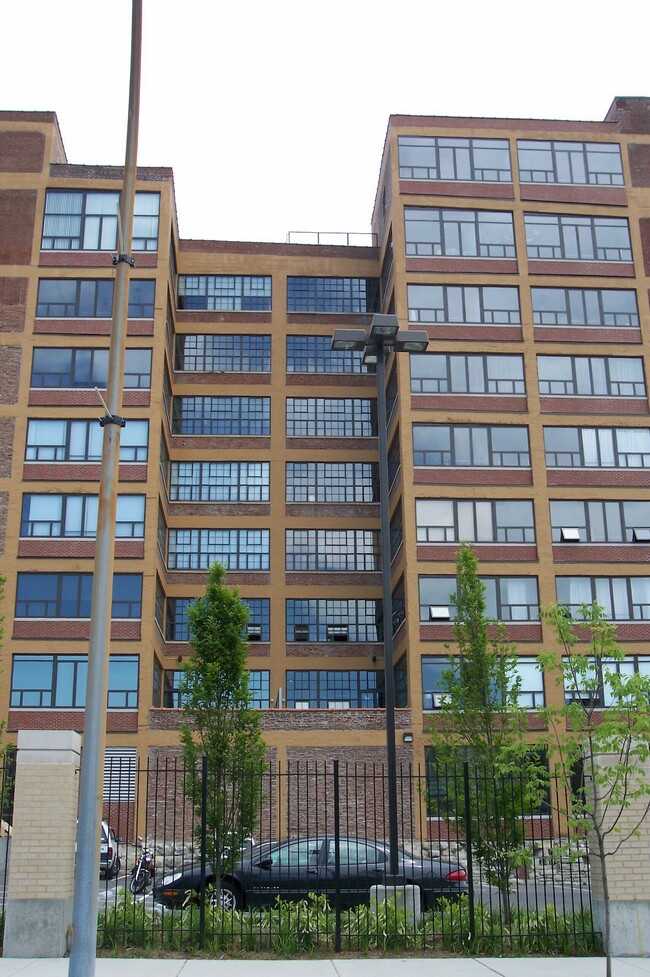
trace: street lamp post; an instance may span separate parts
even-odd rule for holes
[[[398,844],[397,773],[395,723],[395,691],[390,538],[390,517],[386,380],[386,360],[392,352],[421,352],[427,349],[428,335],[424,331],[400,330],[397,315],[376,314],[372,318],[370,330],[362,329],[336,329],[333,334],[332,350],[363,350],[363,361],[367,366],[376,365],[378,442],[379,450],[379,480],[381,527],[380,531],[384,637],[384,676],[386,731],[386,755],[388,802],[389,875],[398,882]]]

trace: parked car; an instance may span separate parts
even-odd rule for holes
[[[215,894],[211,895],[213,905],[220,901],[222,908],[233,909],[273,905],[278,898],[295,901],[305,898],[310,893],[326,894],[332,902],[338,889],[335,874],[335,839],[329,836],[261,844],[241,859],[232,872],[225,875],[221,883],[220,898]],[[384,843],[348,837],[340,839],[339,851],[340,870],[339,891],[342,905],[368,904],[370,886],[383,883],[388,871],[389,858],[388,849]],[[413,857],[400,850],[398,857],[398,871],[407,883],[419,886],[423,908],[431,907],[440,897],[456,899],[467,890],[466,871],[460,864],[436,857]],[[201,886],[200,865],[192,864],[175,873],[163,877],[154,887],[154,899],[167,907],[181,907],[199,896]],[[207,867],[206,884],[211,887],[214,881],[212,869]]]
[[[112,828],[104,820],[101,824],[100,847],[100,876],[109,879],[115,878],[119,873],[121,869],[121,862],[118,849],[118,842]]]

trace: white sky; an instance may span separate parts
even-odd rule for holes
[[[650,95],[648,72],[648,8],[643,0],[548,0],[544,3],[507,0],[327,0],[319,4],[286,0],[145,0],[139,164],[173,166],[181,237],[185,238],[285,241],[287,231],[368,231],[388,116],[392,113],[602,120],[616,95]],[[1,14],[0,109],[56,111],[70,163],[123,163],[127,112],[131,0],[60,0],[6,0]]]

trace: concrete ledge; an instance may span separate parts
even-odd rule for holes
[[[376,912],[386,901],[395,900],[396,908],[405,913],[408,921],[412,923],[418,923],[422,913],[420,887],[412,885],[401,885],[376,885],[370,887],[370,905]]]
[[[63,957],[67,951],[66,931],[72,915],[72,899],[11,899],[6,905],[3,956],[21,958],[46,957]]]
[[[611,952],[613,956],[650,957],[650,900],[612,900],[610,902],[610,916],[611,930],[610,934]],[[603,900],[593,898],[594,928],[604,934],[605,909]]]
[[[54,763],[79,765],[81,752],[81,739],[78,733],[72,730],[22,730],[18,731],[16,764],[49,764]]]

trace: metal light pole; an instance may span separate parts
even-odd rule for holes
[[[386,731],[386,755],[388,804],[389,875],[393,881],[398,881],[398,801],[395,718],[395,693],[390,534],[390,516],[386,379],[386,361],[391,352],[421,352],[427,349],[428,337],[425,331],[399,330],[398,316],[378,314],[373,316],[369,333],[364,329],[338,329],[333,332],[332,349],[364,351],[363,362],[368,365],[376,364],[377,390],[377,407],[381,527],[380,531],[384,637],[384,676]]]
[[[128,255],[131,248],[135,192],[139,104],[142,16],[142,0],[132,0],[132,38],[127,140],[120,210],[119,254],[113,259],[116,267],[108,370],[106,415],[99,421],[104,433],[100,476],[84,723],[73,913],[73,938],[68,973],[69,977],[95,977],[100,846],[100,828],[102,817],[103,772],[112,596],[116,506],[119,460],[120,432],[125,423],[121,415],[126,327],[128,312],[129,271],[133,261]]]

